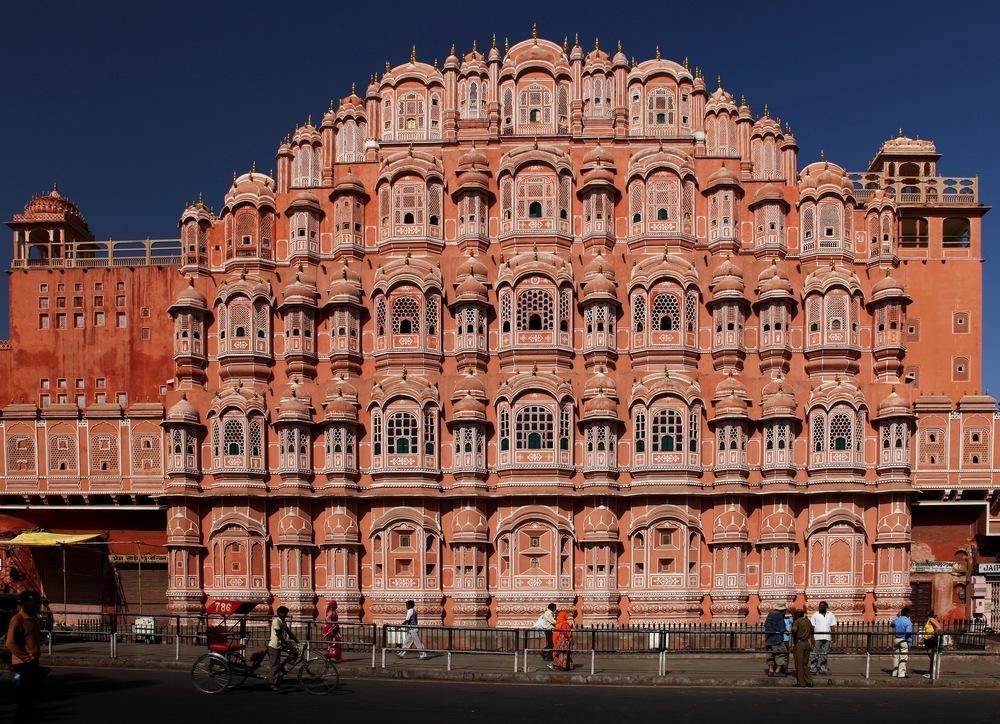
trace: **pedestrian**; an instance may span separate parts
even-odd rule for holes
[[[929,659],[929,668],[928,673],[923,674],[923,678],[933,678],[936,654],[940,647],[942,639],[940,632],[943,628],[940,622],[936,618],[934,612],[930,611],[924,626],[924,646]]]
[[[785,629],[783,637],[783,642],[785,649],[790,655],[785,657],[786,665],[779,668],[779,673],[782,676],[787,676],[789,672],[787,666],[791,653],[793,649],[791,639],[791,630],[793,621],[792,617],[794,612],[790,609],[786,609],[784,617],[784,621]]]
[[[832,638],[837,622],[835,615],[827,609],[829,604],[825,601],[821,601],[818,606],[818,610],[809,618],[813,627],[815,644],[809,662],[810,672],[814,674],[829,674],[828,656],[832,643]]]
[[[33,590],[26,590],[18,596],[18,609],[9,622],[5,643],[11,657],[16,707],[12,721],[16,724],[30,721],[34,706],[40,692],[41,682],[50,670],[40,664],[41,649],[40,645],[41,629],[38,614],[41,602],[39,594]]]
[[[906,678],[908,655],[909,649],[912,643],[913,627],[909,607],[903,607],[899,615],[892,620],[893,636],[893,662],[892,677]]]
[[[552,669],[570,670],[574,669],[571,655],[571,650],[573,638],[572,628],[568,611],[561,611],[557,614],[553,638],[552,662],[548,667]]]
[[[806,618],[804,609],[796,609],[793,614],[793,621],[791,629],[791,635],[793,646],[793,656],[795,665],[796,687],[813,687],[812,677],[808,665],[810,653],[813,647],[813,628],[811,622]]]
[[[324,656],[329,660],[339,663],[343,661],[342,646],[343,639],[339,623],[339,617],[337,611],[337,603],[334,599],[328,602],[325,611],[325,622],[322,631],[323,637],[328,643]]]
[[[556,624],[556,615],[557,607],[555,603],[549,603],[547,607],[539,616],[531,628],[538,630],[543,630],[545,637],[545,648],[541,655],[544,660],[552,660],[553,642],[553,634]]]
[[[414,600],[407,600],[405,605],[407,610],[405,618],[402,626],[405,632],[404,638],[398,653],[399,658],[404,658],[407,651],[412,645],[419,653],[419,659],[427,659],[428,655],[420,637],[418,627],[418,619]]]
[[[787,671],[788,653],[785,638],[786,629],[785,622],[785,616],[787,609],[787,604],[780,600],[768,614],[764,622],[765,644],[767,652],[767,676],[771,677],[776,675],[783,674]]]
[[[270,626],[270,637],[267,649],[269,658],[270,678],[271,689],[277,691],[288,665],[298,657],[298,639],[291,630],[286,620],[289,612],[287,606],[279,606],[275,613]]]

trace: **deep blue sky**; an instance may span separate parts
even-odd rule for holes
[[[588,50],[596,34],[608,50],[621,38],[626,54],[648,59],[658,43],[664,56],[702,66],[710,85],[718,73],[735,96],[745,94],[755,114],[767,103],[772,114],[791,122],[801,148],[800,167],[824,149],[827,158],[854,170],[863,169],[881,142],[902,126],[908,134],[935,140],[943,158],[938,170],[945,175],[981,175],[981,197],[990,205],[1000,184],[1000,149],[996,136],[1000,115],[999,2],[745,2],[677,3],[572,2],[351,3],[201,2],[54,1],[4,4],[0,80],[0,210],[6,220],[34,194],[55,182],[80,206],[98,238],[134,239],[176,237],[179,212],[200,190],[217,210],[233,174],[256,160],[262,171],[271,168],[279,140],[310,114],[319,119],[331,98],[346,96],[353,81],[363,89],[371,73],[406,59],[414,42],[422,60],[444,59],[452,42],[465,52],[475,38],[486,49],[493,33],[515,42],[528,36],[535,20],[543,37],[560,40],[577,32]],[[996,393],[1000,385],[1000,255],[994,249],[995,211],[984,224],[987,282],[984,385]],[[6,242],[0,263],[8,267],[11,244]],[[5,304],[0,332],[6,334]],[[429,11],[442,6],[449,15]]]

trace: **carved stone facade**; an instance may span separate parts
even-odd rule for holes
[[[813,604],[823,598],[843,620],[888,616],[909,598],[915,506],[962,497],[982,500],[987,532],[995,479],[996,403],[978,393],[981,362],[980,206],[975,180],[938,177],[935,145],[901,135],[884,143],[866,173],[852,174],[823,158],[800,169],[792,130],[681,64],[658,57],[643,62],[532,38],[508,48],[448,56],[441,70],[411,57],[279,145],[275,179],[254,169],[235,177],[217,213],[200,200],[183,210],[177,256],[118,263],[112,244],[94,241],[76,208],[57,193],[37,197],[10,224],[15,232],[11,356],[22,366],[3,407],[3,496],[33,500],[147,502],[163,509],[170,609],[197,612],[208,597],[243,598],[308,614],[335,598],[344,617],[396,622],[412,597],[423,621],[528,626],[549,602],[576,609],[586,622],[753,621],[777,600]],[[108,374],[128,395],[59,392],[68,379],[92,377],[84,349],[97,339],[113,348]],[[82,330],[61,310],[74,295],[81,298]],[[41,372],[46,353],[57,354],[57,370]],[[969,538],[956,518],[953,539]],[[126,301],[125,283],[142,298]]]

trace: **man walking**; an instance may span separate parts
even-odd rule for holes
[[[403,625],[405,632],[404,638],[398,653],[399,658],[404,658],[407,650],[412,646],[419,652],[419,659],[427,659],[428,655],[420,637],[418,627],[418,617],[413,600],[407,600],[405,605],[407,610]]]
[[[803,609],[796,609],[793,614],[793,621],[791,631],[791,637],[793,645],[793,656],[795,665],[796,687],[813,687],[811,674],[808,667],[809,655],[812,649],[813,641],[813,628]]]
[[[787,671],[788,655],[787,648],[784,641],[785,627],[785,613],[788,607],[784,601],[776,603],[773,610],[767,614],[764,624],[765,642],[767,653],[767,676],[771,677],[779,674],[783,674]]]
[[[12,721],[16,724],[30,721],[36,698],[43,678],[49,671],[40,665],[41,650],[40,645],[41,627],[37,616],[40,605],[40,595],[35,591],[29,590],[21,593],[18,599],[18,611],[10,620],[6,636],[6,647],[10,653],[14,680],[16,708]]]
[[[553,635],[556,624],[556,615],[557,607],[555,603],[550,603],[533,625],[532,628],[543,630],[545,637],[545,650],[541,655],[544,660],[551,660],[553,655]]]
[[[815,644],[809,662],[810,672],[814,674],[828,674],[828,656],[832,643],[832,635],[837,623],[835,615],[828,611],[828,605],[827,601],[821,601],[816,612],[809,618],[813,627]]]
[[[910,607],[904,607],[896,618],[892,620],[893,636],[893,663],[892,676],[898,678],[906,678],[907,672],[908,652],[912,643],[913,629],[913,624],[910,618]]]

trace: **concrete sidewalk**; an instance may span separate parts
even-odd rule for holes
[[[574,671],[550,671],[538,654],[528,654],[527,673],[523,672],[523,654],[519,656],[516,674],[513,654],[451,654],[452,671],[448,671],[446,653],[432,653],[427,660],[420,660],[414,650],[401,660],[392,649],[386,652],[384,670],[381,650],[377,650],[374,670],[371,650],[349,649],[338,668],[343,678],[387,678],[500,682],[723,687],[791,687],[795,676],[767,678],[764,654],[689,654],[667,651],[665,676],[659,676],[657,653],[617,654],[595,654],[592,675],[590,651],[574,652]],[[831,674],[814,677],[816,687],[1000,688],[1000,657],[993,654],[974,655],[944,652],[940,678],[934,682],[921,676],[929,671],[928,657],[921,652],[910,652],[908,679],[891,678],[891,655],[872,656],[868,664],[870,677],[865,679],[866,659],[863,655],[831,655],[830,661]],[[78,642],[54,643],[51,655],[43,658],[50,665],[187,670],[206,648],[183,644],[178,649],[174,643],[147,644],[119,643],[116,658],[111,658],[109,642]]]

